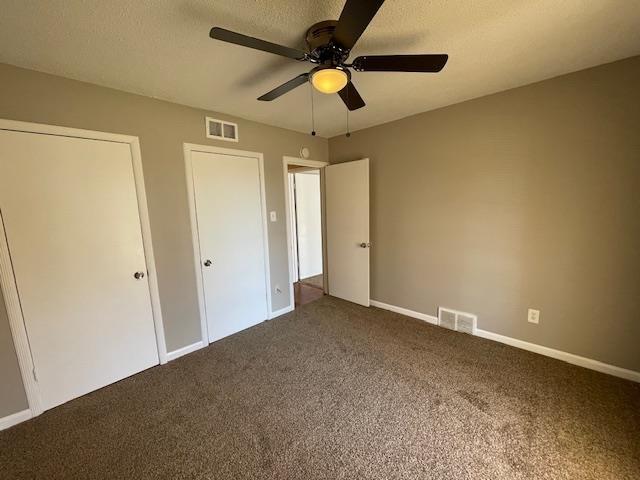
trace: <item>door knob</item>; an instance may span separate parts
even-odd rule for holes
[[[144,272],[135,272],[134,274],[134,278],[138,280],[143,279],[145,275]]]
[[[208,267],[212,265],[212,261],[209,259],[208,259],[204,261],[204,266]]]
[[[369,248],[371,246],[369,242],[363,242],[358,245],[362,248]]]

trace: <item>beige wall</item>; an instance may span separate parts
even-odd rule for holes
[[[640,57],[636,57],[463,103],[356,132],[350,138],[334,137],[329,142],[332,163],[367,157],[371,158],[372,299],[433,315],[439,305],[477,313],[479,328],[635,370],[640,372]],[[541,320],[538,326],[526,322],[527,307],[541,309]]]
[[[264,153],[267,209],[278,211],[278,223],[268,223],[272,290],[279,284],[284,293],[272,293],[274,311],[289,305],[287,253],[284,208],[283,155],[298,157],[302,145],[309,147],[313,160],[327,161],[328,140],[283,129],[101,87],[0,64],[0,118],[11,119],[132,135],[140,137],[142,157],[167,343],[169,352],[199,340],[200,331],[182,147],[183,142],[221,146]],[[10,330],[4,314],[0,314],[0,384],[3,392],[0,398],[0,417],[27,407],[16,369],[15,354],[4,347],[11,344]],[[240,143],[233,143],[205,139],[204,118],[206,114],[239,123]],[[4,304],[0,301],[0,312],[4,312]]]

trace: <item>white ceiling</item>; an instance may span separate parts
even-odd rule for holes
[[[255,98],[307,69],[310,65],[210,39],[207,32],[214,25],[301,49],[306,28],[317,21],[339,18],[344,0],[50,0],[44,1],[2,0],[0,19],[0,62],[7,63],[170,101],[216,111],[304,132],[310,131],[310,91],[305,85],[273,102],[258,102]],[[352,131],[409,115],[608,62],[640,54],[640,0],[386,0],[351,55],[402,53],[449,53],[449,62],[441,74],[397,73],[354,73],[354,81],[368,106],[349,115]],[[345,131],[346,113],[338,95],[327,96],[316,93],[316,129],[321,136],[330,137]]]

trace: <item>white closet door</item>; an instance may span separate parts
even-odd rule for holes
[[[44,409],[48,409],[157,364],[158,358],[130,149],[128,144],[20,132],[0,131],[0,209],[5,226],[18,291]],[[134,279],[135,272],[143,272],[145,277]]]
[[[259,162],[256,158],[200,152],[191,152],[198,233],[202,264],[202,272],[207,322],[210,342],[217,340],[252,326],[267,319],[267,296],[265,254]]]
[[[369,159],[360,160],[332,165],[325,167],[328,274],[329,294],[364,306],[370,306],[369,195]]]

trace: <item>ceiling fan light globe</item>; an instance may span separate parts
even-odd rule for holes
[[[347,84],[349,80],[347,73],[345,71],[335,68],[325,68],[314,72],[310,80],[315,89],[322,93],[329,94],[336,93],[344,88]]]

